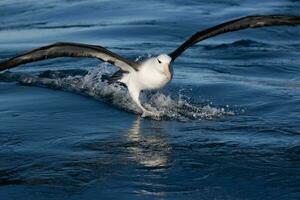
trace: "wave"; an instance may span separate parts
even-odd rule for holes
[[[231,43],[225,43],[214,45],[202,45],[205,50],[225,49],[236,48],[243,48],[247,47],[260,48],[270,48],[274,46],[274,45],[269,44],[252,40],[238,40]]]
[[[105,67],[100,67],[89,70],[82,70],[78,69],[70,70],[49,71],[38,72],[34,74],[29,74],[22,72],[11,72],[7,71],[1,74],[0,75],[0,81],[9,82],[16,82],[27,85],[43,87],[72,92],[79,93],[93,98],[113,105],[121,109],[138,114],[142,111],[135,105],[124,86],[117,84],[110,85],[102,78],[108,75]],[[148,91],[142,92],[140,98],[143,105],[149,110],[160,113],[158,117],[150,117],[157,120],[166,119],[173,119],[182,121],[200,119],[213,119],[228,115],[234,115],[234,112],[229,110],[227,107],[220,107],[214,106],[208,103],[204,104],[194,103],[189,100],[189,98],[179,93],[173,96],[165,94],[160,91]]]

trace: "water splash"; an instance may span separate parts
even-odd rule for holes
[[[109,85],[106,80],[102,80],[104,76],[111,72],[104,63],[101,66],[88,71],[79,69],[73,70],[46,71],[37,73],[33,75],[22,73],[7,72],[0,74],[0,81],[12,82],[15,81],[27,85],[38,86],[73,92],[89,96],[101,101],[111,104],[121,109],[141,115],[141,111],[131,99],[125,87],[118,84]],[[229,111],[227,107],[223,108],[215,107],[209,104],[202,105],[204,104],[193,103],[184,96],[179,93],[174,96],[164,94],[160,91],[152,92],[141,92],[141,96],[140,98],[143,105],[149,110],[160,113],[158,117],[151,117],[156,120],[167,119],[173,119],[183,121],[194,119],[211,119],[221,117],[227,115],[234,115],[234,112]]]

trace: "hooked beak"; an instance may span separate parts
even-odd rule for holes
[[[164,66],[164,72],[168,79],[171,80],[172,78],[172,74],[170,70],[170,65],[168,64],[164,64],[163,68]]]

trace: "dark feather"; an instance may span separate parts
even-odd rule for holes
[[[300,25],[300,17],[296,16],[274,15],[271,15],[267,16],[249,16],[230,21],[213,27],[200,32],[198,32],[192,36],[179,47],[176,50],[169,54],[173,61],[187,49],[197,43],[201,41],[224,33],[236,31],[249,28],[257,28],[266,26],[287,25]]]
[[[138,63],[131,61],[112,52],[103,47],[99,46],[85,44],[75,43],[56,43],[54,44],[38,48],[21,55],[12,58],[0,63],[0,71],[12,68],[19,65],[42,60],[55,58],[60,57],[85,57],[96,58],[114,65],[120,68],[124,71],[129,71],[132,69],[137,70],[138,66]]]

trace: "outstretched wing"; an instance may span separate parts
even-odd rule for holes
[[[197,43],[208,38],[213,37],[220,34],[236,31],[249,28],[257,28],[266,26],[285,25],[300,25],[300,17],[298,16],[275,15],[270,15],[268,16],[250,16],[244,17],[224,23],[205,30],[197,33],[193,35],[179,47],[176,50],[169,54],[173,61],[187,49]]]
[[[60,42],[62,43],[57,43],[50,45],[38,48],[21,55],[12,58],[0,63],[0,71],[7,69],[12,68],[19,65],[28,63],[42,60],[55,58],[60,57],[84,57],[97,58],[103,61],[114,65],[118,67],[124,71],[128,71],[137,70],[138,65],[137,63],[124,58],[110,51],[103,47],[99,46],[85,44],[75,43],[70,43]]]

